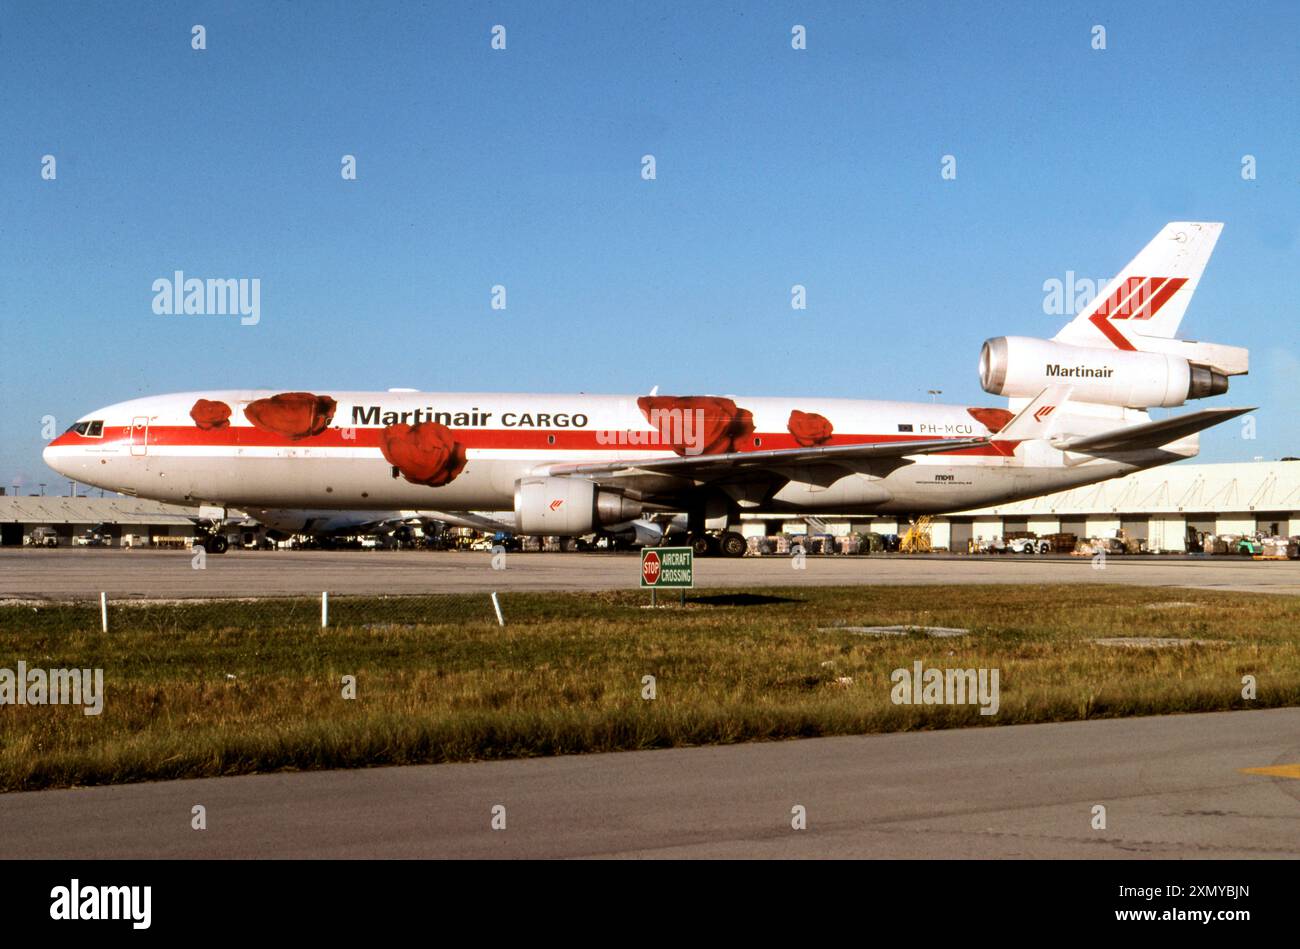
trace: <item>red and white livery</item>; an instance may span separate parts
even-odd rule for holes
[[[978,366],[984,390],[1010,399],[1005,408],[890,401],[721,395],[644,396],[336,391],[207,390],[122,401],[86,415],[45,449],[46,463],[69,478],[126,494],[223,510],[401,511],[430,512],[512,511],[515,533],[568,536],[623,529],[648,515],[684,514],[695,542],[733,554],[744,552],[738,528],[741,513],[941,513],[1025,498],[1107,479],[1197,454],[1196,432],[1251,409],[1214,407],[1153,422],[1145,410],[1226,393],[1230,376],[1247,372],[1248,353],[1236,347],[1178,340],[1174,336],[1222,227],[1218,223],[1175,222],[1167,225],[1090,306],[1051,340],[1007,336],[985,341]]]

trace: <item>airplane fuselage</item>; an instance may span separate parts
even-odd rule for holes
[[[385,392],[278,393],[273,390],[228,390],[174,394],[122,402],[91,413],[50,444],[44,456],[52,468],[85,484],[163,501],[249,508],[510,510],[519,478],[547,472],[548,465],[790,448],[980,437],[996,431],[1010,412],[931,403],[812,398],[686,397],[679,417],[649,418],[646,396]],[[745,509],[758,512],[941,513],[1033,496],[1106,479],[1195,453],[1163,449],[1071,462],[1042,442],[996,444],[898,459],[791,467],[760,479],[721,478],[716,484]],[[666,503],[701,486],[660,475],[636,485],[640,493]]]

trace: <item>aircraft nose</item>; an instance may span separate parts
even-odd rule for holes
[[[43,450],[42,455],[45,464],[56,472],[66,477],[77,478],[76,470],[84,459],[79,436],[73,432],[67,431],[54,438]]]
[[[67,475],[66,466],[67,457],[66,450],[57,445],[57,439],[45,447],[42,454],[44,462],[49,468],[62,475]]]

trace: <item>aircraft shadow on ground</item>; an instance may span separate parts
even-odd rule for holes
[[[747,593],[736,593],[734,594],[722,594],[693,597],[689,597],[687,603],[711,606],[756,606],[783,603],[799,603],[805,601],[799,598]]]

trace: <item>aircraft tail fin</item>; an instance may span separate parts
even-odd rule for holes
[[[1144,345],[1149,340],[1171,340],[1176,333],[1224,226],[1216,222],[1169,222],[1080,314],[1053,338],[1059,341],[1077,345],[1114,348],[1127,351],[1164,351],[1161,347]]]

